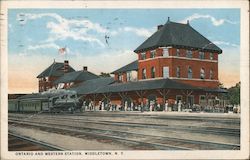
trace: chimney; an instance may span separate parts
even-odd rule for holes
[[[87,66],[83,66],[83,71],[87,71],[88,69],[88,67]]]
[[[159,30],[164,26],[162,24],[157,26],[157,30]]]
[[[67,73],[69,70],[69,62],[70,61],[66,60],[64,62],[64,73]]]

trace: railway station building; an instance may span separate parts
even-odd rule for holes
[[[222,50],[194,29],[188,22],[184,24],[173,22],[169,20],[163,25],[158,25],[157,31],[134,50],[138,57],[138,59],[112,72],[114,75],[115,83],[110,84],[83,95],[84,98],[94,101],[94,105],[103,101],[118,105],[125,106],[129,108],[140,105],[141,106],[153,106],[161,111],[165,103],[167,103],[171,106],[180,103],[187,108],[189,108],[195,105],[206,105],[214,106],[216,101],[223,104],[217,104],[224,106],[225,101],[219,101],[218,95],[227,91],[219,88],[218,71],[218,56],[222,54]]]

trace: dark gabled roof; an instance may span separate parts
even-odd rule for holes
[[[102,87],[104,87],[110,84],[115,82],[114,78],[112,77],[102,77],[100,78],[94,79],[82,82],[83,83],[76,85],[78,86],[74,86],[69,90],[73,90],[77,92],[77,94],[84,95],[82,94],[87,94],[91,92],[93,92],[98,89]]]
[[[136,60],[132,62],[116,70],[111,73],[112,74],[116,73],[120,73],[129,71],[138,70],[138,60]]]
[[[63,75],[64,73],[63,69],[64,67],[64,63],[61,63],[55,62],[50,65],[50,66],[37,76],[37,78],[41,78],[50,76],[54,76],[58,77]],[[69,71],[68,72],[76,71],[70,66],[69,67]]]
[[[194,89],[199,89],[201,88],[191,86],[183,83],[178,82],[173,80],[167,79],[159,79],[155,80],[148,80],[131,82],[123,83],[114,83],[101,88],[89,94],[98,93],[111,93],[118,92],[135,91],[144,90],[161,89],[165,88],[170,89],[191,89],[196,90]]]
[[[90,72],[86,71],[73,71],[75,72],[70,72],[65,74],[61,77],[52,83],[56,84],[61,83],[76,82],[80,82],[93,79],[99,78],[100,77]]]
[[[208,92],[219,93],[228,93],[227,89],[221,88],[204,88],[204,91]]]
[[[213,52],[217,52],[222,53],[222,50],[198,32],[188,24],[175,23],[175,22],[168,21],[162,28],[157,31],[137,48],[133,51],[137,53],[142,52],[159,47],[175,46],[176,47],[186,47],[201,50],[205,50]]]
[[[28,94],[17,98],[20,100],[31,99],[48,99],[48,96],[44,95],[40,93],[31,93],[33,94]]]

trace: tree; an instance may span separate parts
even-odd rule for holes
[[[101,72],[102,73],[98,76],[103,77],[111,77],[109,73]]]
[[[228,89],[228,98],[231,104],[236,105],[240,104],[240,87],[241,85],[239,81],[236,85]]]

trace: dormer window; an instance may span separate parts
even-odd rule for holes
[[[150,50],[150,58],[155,58],[156,56],[156,50],[152,50],[151,52]]]
[[[168,57],[169,55],[168,48],[164,48],[163,51],[163,57]]]
[[[143,52],[141,54],[141,59],[144,60],[146,59],[146,54],[147,53]]]
[[[193,57],[192,52],[191,50],[187,50],[186,58],[187,57],[188,58],[192,58]]]
[[[199,52],[199,59],[205,59],[205,53],[203,52]]]

